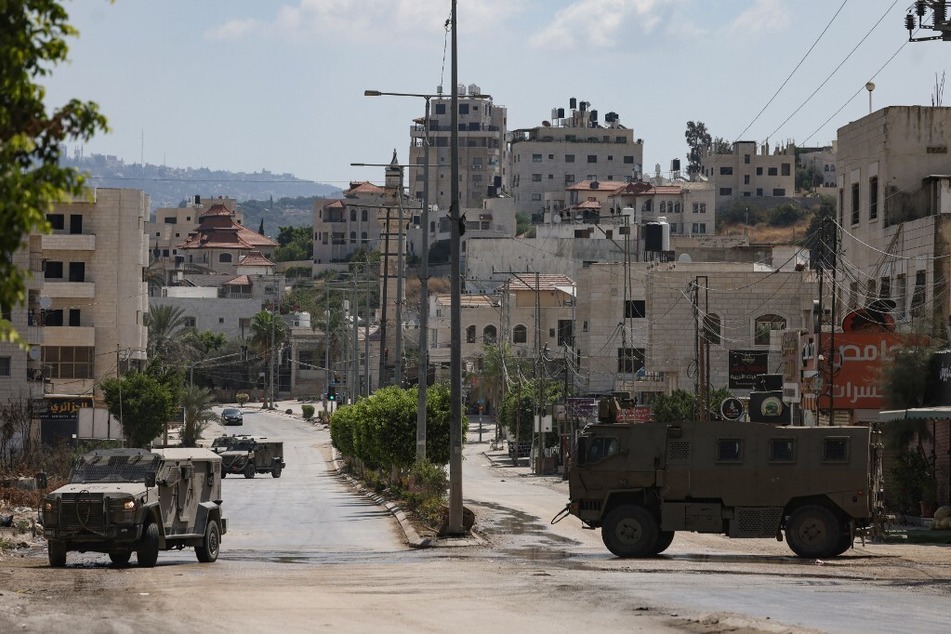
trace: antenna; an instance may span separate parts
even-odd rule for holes
[[[932,107],[941,107],[943,100],[943,94],[945,83],[945,72],[942,70],[940,82],[938,81],[937,72],[936,75],[935,90],[932,96]]]

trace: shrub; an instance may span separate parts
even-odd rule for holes
[[[305,419],[309,420],[314,417],[315,407],[311,404],[303,404],[302,407],[302,414]]]
[[[246,393],[238,393],[235,397],[237,403],[242,406],[246,404],[250,399],[249,395]]]

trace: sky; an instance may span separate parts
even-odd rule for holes
[[[407,159],[411,121],[424,113],[422,98],[364,97],[365,90],[429,94],[451,86],[450,0],[66,0],[65,6],[80,36],[69,39],[69,60],[43,79],[48,110],[74,98],[97,102],[111,127],[82,146],[83,153],[115,155],[126,162],[255,173],[264,170],[345,188],[350,181],[383,181],[382,168],[354,167],[351,163],[389,163],[394,148],[401,163]],[[869,113],[868,81],[874,82],[872,109],[895,105],[931,105],[938,94],[951,103],[938,89],[943,73],[951,71],[951,41],[909,42],[903,20],[912,0],[458,0],[458,83],[475,84],[507,110],[508,130],[538,126],[573,97],[603,114],[612,112],[644,142],[644,172],[669,171],[672,158],[686,161],[685,123],[702,120],[713,137],[805,146],[830,145],[838,128]]]

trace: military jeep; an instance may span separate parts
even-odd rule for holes
[[[214,440],[211,449],[222,458],[222,477],[229,473],[236,474],[242,474],[246,478],[254,478],[256,473],[270,473],[273,478],[280,478],[286,465],[283,460],[283,443],[279,441],[271,441],[262,436],[238,435],[223,435]]]
[[[159,551],[194,547],[199,562],[213,562],[218,558],[221,536],[227,532],[227,524],[221,509],[220,457],[207,449],[183,448],[164,448],[155,450],[135,449],[95,450],[80,457],[71,472],[69,483],[45,496],[40,509],[40,519],[48,545],[49,564],[54,567],[65,567],[68,551],[107,553],[113,563],[127,565],[134,551],[140,567],[154,567]]]

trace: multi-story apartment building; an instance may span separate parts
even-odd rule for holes
[[[546,195],[553,194],[559,198],[567,188],[583,181],[596,181],[602,184],[617,181],[622,183],[639,179],[642,170],[643,152],[643,139],[635,139],[632,130],[622,125],[617,114],[609,111],[601,121],[596,110],[592,110],[589,103],[571,98],[568,116],[562,108],[553,110],[552,119],[537,127],[512,131],[509,136],[511,171],[511,191],[520,210],[531,213],[539,222],[544,214]]]
[[[506,120],[506,108],[494,105],[491,97],[483,94],[479,86],[471,84],[467,87],[461,84],[457,89],[457,122],[459,145],[459,208],[480,208],[484,198],[490,198],[501,192],[507,181]],[[444,210],[450,209],[452,181],[450,177],[452,124],[451,95],[439,95],[431,99],[428,126],[425,115],[416,120],[410,130],[409,175],[408,189],[411,195],[421,201],[424,197],[424,169],[427,133],[429,140],[429,204]],[[436,233],[434,226],[429,233]]]
[[[360,249],[373,250],[378,248],[381,233],[379,220],[380,212],[383,207],[383,188],[367,181],[362,182],[351,182],[347,190],[343,192],[344,199],[329,202],[320,200],[314,205],[313,218],[314,255],[315,273],[325,264],[345,261]]]
[[[832,188],[837,188],[836,155],[836,143],[834,140],[830,146],[811,148],[798,148],[798,158],[799,166],[821,177],[821,182],[813,184],[815,189]]]
[[[793,146],[780,147],[770,154],[768,143],[764,143],[757,154],[757,142],[749,141],[737,141],[732,144],[733,152],[730,154],[710,153],[702,158],[702,172],[714,186],[717,199],[717,208],[722,209],[731,204],[748,199],[759,199],[771,197],[792,197],[795,193],[796,159]],[[755,204],[763,204],[763,200],[757,200]]]
[[[150,204],[144,191],[100,188],[89,191],[89,199],[55,204],[48,217],[53,233],[31,235],[23,252],[17,256],[33,273],[26,306],[11,311],[11,319],[30,345],[27,351],[8,344],[0,344],[0,399],[51,394],[100,398],[100,381],[145,361],[147,332],[143,319],[148,309],[144,271],[148,264],[148,240],[144,229]],[[65,433],[78,433],[71,418],[63,429]]]
[[[841,236],[838,277],[849,309],[864,306],[874,299],[887,298],[896,303],[893,313],[901,329],[910,328],[913,321],[931,323],[932,331],[945,336],[951,310],[948,288],[951,277],[951,132],[951,107],[895,106],[876,111],[839,129],[837,147],[837,172],[839,176],[838,221]]]

